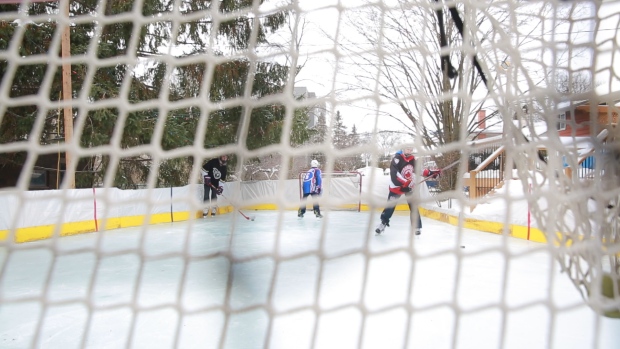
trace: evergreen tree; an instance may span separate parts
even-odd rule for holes
[[[332,141],[335,149],[346,149],[358,145],[359,141],[359,137],[356,126],[353,125],[351,133],[347,133],[347,126],[344,124],[341,113],[337,110],[332,130]],[[334,163],[334,170],[339,171],[353,171],[363,165],[361,154],[356,155],[349,155],[337,157]]]
[[[349,141],[347,133],[347,127],[344,125],[340,111],[337,111],[334,119],[334,123],[332,129],[332,143],[336,149],[343,149],[349,147]]]
[[[222,59],[240,50],[247,49],[252,31],[258,29],[257,41],[259,45],[266,43],[268,34],[285,24],[288,13],[281,11],[259,16],[238,11],[253,5],[251,0],[227,0],[221,1],[201,0],[181,3],[178,9],[173,6],[180,3],[170,0],[147,0],[143,3],[142,14],[147,18],[176,10],[189,19],[178,23],[176,42],[171,40],[172,22],[161,20],[136,29],[133,21],[107,23],[97,31],[93,22],[77,21],[71,28],[71,56],[89,54],[95,42],[97,60],[109,60],[111,64],[94,67],[76,63],[72,67],[73,98],[86,97],[95,106],[84,111],[74,107],[75,131],[83,148],[114,146],[129,149],[152,144],[158,121],[165,118],[162,138],[159,143],[164,151],[194,145],[197,136],[204,135],[204,148],[239,142],[238,133],[245,106],[239,105],[208,111],[200,104],[168,111],[166,116],[149,101],[165,99],[173,102],[207,95],[212,103],[224,102],[239,97],[255,100],[281,91],[288,78],[289,67],[275,63],[255,62],[240,58]],[[86,174],[76,176],[77,187],[89,187],[101,182],[103,176],[114,175],[113,186],[132,188],[145,182],[151,171],[158,168],[157,186],[180,185],[187,183],[193,159],[167,159],[154,166],[150,156],[132,150],[112,167],[110,156],[90,156],[80,160],[78,170],[88,170]],[[42,113],[46,116],[42,134],[37,135],[44,146],[57,133],[63,134],[64,125],[57,109],[41,110],[37,104],[24,104],[0,110],[0,143],[11,143],[31,137],[37,116]],[[0,61],[0,81],[10,85],[10,98],[37,94],[49,68],[54,70],[54,81],[44,95],[52,102],[61,99],[62,78],[60,66],[44,63],[18,66],[13,75],[7,76],[8,61]],[[28,25],[22,38],[15,36],[17,27],[11,23],[0,21],[0,50],[6,50],[13,40],[20,39],[19,54],[23,56],[56,55],[49,43],[58,29],[55,22],[45,22],[40,25]],[[285,111],[284,105],[263,104],[249,111],[251,131],[244,140],[250,149],[280,142]],[[110,18],[133,11],[134,2],[112,0],[105,2],[105,10],[98,9],[101,3],[95,0],[72,2],[71,18],[85,18],[101,11]],[[159,57],[161,47],[175,47],[184,52],[182,59],[205,54],[211,63],[175,65]],[[29,15],[59,12],[57,3],[31,3],[28,8]],[[2,153],[0,157],[0,167],[3,163],[24,164],[25,153]],[[144,69],[135,70],[117,57],[141,57],[149,59]],[[211,33],[214,29],[211,13],[217,8],[221,15],[237,14],[217,26],[218,33]],[[19,5],[0,5],[0,12],[17,11]],[[132,111],[125,111],[108,105],[131,103]],[[207,94],[201,94],[203,81],[212,81]],[[208,117],[206,129],[200,130],[198,126],[201,117]],[[247,82],[252,83],[251,96],[243,96]],[[85,85],[85,81],[92,72],[92,84]],[[127,81],[129,88],[127,93],[122,89]],[[211,74],[210,79],[204,79],[206,74]],[[201,13],[204,17],[191,17]]]
[[[351,146],[356,146],[360,144],[360,136],[357,132],[357,128],[355,124],[353,124],[351,131],[351,132],[348,136],[348,145]]]

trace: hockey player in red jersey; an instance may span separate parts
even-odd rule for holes
[[[414,212],[414,203],[413,190],[415,183],[415,159],[412,146],[405,146],[402,150],[395,153],[390,165],[390,176],[391,181],[389,186],[388,203],[380,216],[381,222],[374,231],[380,235],[388,225],[394,212],[397,200],[404,194],[407,198],[407,203],[412,214],[417,214],[417,223],[415,231],[416,236],[421,234],[422,224],[419,212],[416,205],[416,212]],[[429,175],[435,178],[442,174],[440,170],[431,172],[425,170],[425,176]]]

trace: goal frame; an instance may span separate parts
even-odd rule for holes
[[[361,212],[362,202],[363,173],[356,171],[335,171],[325,172],[321,171],[322,176],[323,178],[333,176],[355,176],[359,177],[358,194],[358,199],[356,204],[357,206],[357,212]],[[303,178],[308,171],[303,171],[298,173],[299,191],[299,195],[301,201],[303,198]]]

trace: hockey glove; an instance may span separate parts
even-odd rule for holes
[[[222,195],[222,194],[224,190],[223,186],[220,186],[216,188],[215,189],[217,195]]]
[[[321,189],[322,188],[318,187],[316,189],[316,194],[320,195],[321,193]]]
[[[413,189],[408,186],[403,186],[399,189],[401,189],[401,192],[406,193],[412,192],[410,191]]]
[[[425,177],[429,177],[435,179],[441,176],[441,169],[436,170],[432,170],[426,169],[423,172],[423,176]]]

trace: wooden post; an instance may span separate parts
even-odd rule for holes
[[[71,55],[70,50],[70,24],[67,23],[64,27],[62,37],[61,48],[62,46],[61,55],[63,64],[62,65],[62,76],[63,98],[66,104],[64,108],[64,132],[65,144],[67,146],[73,142],[73,115],[71,103],[72,97],[71,64],[68,62]],[[65,187],[71,189],[75,188],[75,171],[73,167],[73,155],[68,148],[65,153],[65,175],[64,179],[65,183]],[[70,0],[61,1],[67,21],[70,19],[69,10]]]
[[[473,200],[477,199],[478,195],[477,184],[477,172],[479,171],[473,170],[469,172],[470,176],[469,177],[469,198],[470,202]],[[472,203],[470,206],[470,212],[472,212],[476,206],[477,205]]]

